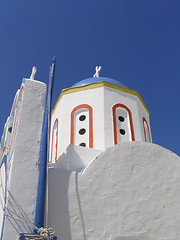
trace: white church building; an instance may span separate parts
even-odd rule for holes
[[[1,149],[0,195],[1,201],[0,222],[1,240],[20,239],[85,240],[180,240],[180,157],[168,150],[152,142],[151,130],[149,116],[149,111],[139,94],[135,91],[130,89],[120,82],[110,78],[99,76],[99,70],[97,67],[95,76],[81,81],[68,88],[63,89],[52,111],[49,147],[49,162],[44,173],[39,162],[43,132],[46,92],[46,85],[32,78],[23,80],[21,87],[16,94],[10,115],[7,120],[1,142]],[[43,226],[36,226],[40,213],[38,206],[42,188],[46,188],[46,194],[40,203],[44,206],[43,213]],[[47,175],[46,181],[42,182],[39,188],[40,175]]]

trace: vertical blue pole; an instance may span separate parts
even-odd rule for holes
[[[53,58],[53,61],[50,67],[49,84],[47,91],[46,98],[44,116],[42,132],[41,143],[40,153],[39,164],[39,173],[38,186],[37,197],[36,206],[35,221],[34,223],[37,228],[43,227],[44,223],[45,200],[46,192],[46,187],[47,181],[46,183],[47,171],[47,166],[48,162],[47,155],[48,150],[49,150],[47,145],[49,141],[48,136],[49,136],[49,132],[48,126],[50,122],[50,116],[49,112],[51,111],[51,100],[53,85],[54,81],[55,67],[55,58]]]

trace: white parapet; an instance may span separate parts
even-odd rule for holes
[[[104,240],[146,240],[166,240],[179,239],[180,233],[180,206],[179,202],[180,196],[180,158],[170,151],[152,143],[132,142],[128,142],[111,147],[94,159],[83,174],[73,171],[69,171],[56,168],[49,169],[49,224],[56,232],[58,239],[69,240],[95,240],[99,239]]]

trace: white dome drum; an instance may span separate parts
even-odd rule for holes
[[[89,78],[77,83],[70,88],[64,89],[61,93],[52,112],[50,143],[50,162],[55,162],[63,152],[65,152],[69,144],[78,145],[84,147],[92,148],[100,150],[105,150],[110,147],[117,144],[130,141],[134,141],[151,142],[151,133],[149,119],[149,112],[143,101],[137,92],[129,89],[121,83],[113,79],[102,77],[98,77],[94,78]]]

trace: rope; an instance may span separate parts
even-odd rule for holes
[[[32,232],[32,229],[30,228],[28,223],[26,223],[29,228],[30,229],[28,229],[24,223],[23,219],[24,221],[24,219],[20,217],[19,216],[17,213],[6,207],[7,212],[10,214],[12,218],[17,219],[15,217],[17,216],[18,217],[17,221],[21,222],[28,233],[29,230]],[[7,215],[6,213],[5,215]],[[16,216],[13,216],[14,215]]]
[[[8,217],[8,221],[10,217],[11,218],[13,219],[20,230],[21,231],[23,231],[21,227],[18,222],[18,221],[22,223],[22,222],[19,218],[19,220],[15,218],[14,218],[13,214],[14,214],[19,217],[18,214],[17,214],[15,209],[12,209],[16,212],[14,212],[5,206],[5,208],[9,214],[9,216],[6,212],[5,215],[6,216]]]
[[[7,207],[5,206],[5,202],[3,207],[2,197],[1,199],[1,204],[3,212],[4,210],[5,217],[6,215],[5,211],[7,209],[12,218],[14,217],[12,215],[11,212],[9,212],[9,208],[8,210]],[[18,232],[17,226],[16,228],[15,226],[10,219],[10,216],[7,216],[8,219],[10,223],[14,228],[17,232]],[[5,199],[5,194],[3,184],[2,186],[2,191],[3,199]],[[20,230],[21,232],[22,230],[19,224],[16,222],[16,224]],[[0,173],[1,183],[3,183],[2,176]]]
[[[24,234],[25,239],[28,240],[32,239],[43,240],[50,240],[52,236],[54,236],[55,231],[51,228],[43,228],[41,227],[38,231],[37,233],[40,235],[36,235]]]
[[[10,218],[14,220],[16,224],[16,226],[17,224],[20,230],[20,232],[23,232],[23,228],[22,230],[20,226],[17,222],[23,223],[24,222],[12,216],[12,214],[8,213],[10,214],[9,216],[6,212],[5,215],[8,219]],[[18,232],[19,234],[19,231]]]
[[[6,209],[11,216],[13,216],[13,214],[18,217],[18,218],[22,223],[24,227],[26,230],[27,231],[29,231],[26,227],[24,223],[25,222],[21,220],[24,220],[24,217],[21,217],[17,212],[12,202],[10,201],[12,200],[8,200],[8,201],[11,206],[13,210],[11,210],[11,209],[6,207]],[[31,229],[30,230],[31,232]]]
[[[18,233],[21,231],[22,232],[24,232],[23,228],[24,230],[28,232],[33,233],[33,229],[39,230],[38,229],[28,217],[26,213],[24,211],[20,205],[12,195],[9,190],[8,193],[8,197],[9,195],[8,202],[12,209],[5,207],[7,213],[5,213],[5,215],[8,219],[11,224]],[[13,224],[11,219],[13,219],[13,220],[15,224]],[[21,223],[22,225],[22,226],[20,225]]]
[[[19,234],[19,231],[16,227],[12,222],[10,218],[7,216],[7,218],[11,224],[18,234]]]
[[[41,227],[38,231],[38,233],[39,235],[44,237],[44,239],[48,239],[47,240],[51,238],[51,235],[52,237],[55,233],[55,231],[51,228],[43,228]]]
[[[20,232],[24,232],[23,229],[24,229],[31,232],[31,234],[26,234],[25,237],[26,240],[36,239],[41,240],[48,240],[52,237],[50,236],[54,236],[55,232],[52,228],[42,228],[38,229],[28,217],[24,210],[23,209],[13,196],[10,191],[7,191],[8,197],[8,202],[11,208],[11,209],[6,206],[3,206],[2,196],[0,199],[2,210],[3,210],[5,215],[12,226],[19,235]],[[0,188],[2,188],[2,193],[4,199],[5,196],[5,191],[3,185],[2,176],[0,172],[0,177],[1,183]],[[30,235],[34,233],[33,232],[31,228],[36,229],[38,235]],[[20,225],[22,224],[23,226]]]
[[[31,225],[34,229],[38,230],[38,229],[29,218],[25,212],[20,205],[12,195],[9,190],[8,192],[9,194],[15,204],[19,211],[22,217],[25,221],[27,224],[28,222],[30,226]]]

